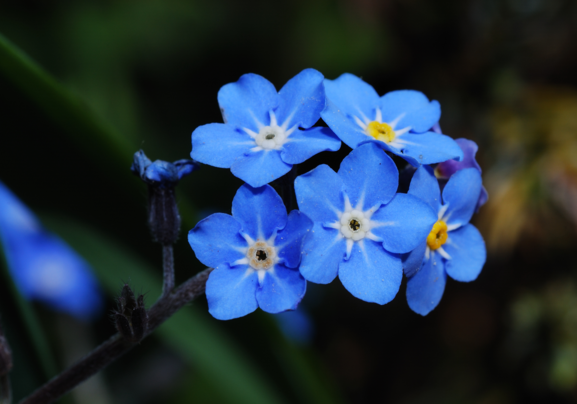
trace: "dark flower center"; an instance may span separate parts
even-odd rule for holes
[[[350,229],[354,232],[358,231],[361,227],[361,223],[356,219],[352,219],[351,221],[350,219],[349,225]]]
[[[269,134],[268,133],[265,137],[265,139],[270,140],[275,138],[275,134],[273,133]]]
[[[265,261],[267,259],[267,255],[265,251],[263,250],[257,250],[256,255],[258,261]]]

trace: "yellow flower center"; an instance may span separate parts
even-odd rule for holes
[[[427,244],[430,249],[435,250],[439,248],[444,244],[445,244],[448,238],[447,227],[446,223],[440,220],[434,224],[434,225],[430,233],[427,238]]]
[[[378,121],[373,121],[368,124],[367,129],[367,134],[378,140],[382,141],[388,144],[388,143],[392,142],[395,138],[395,133],[391,126],[386,123],[376,122]]]

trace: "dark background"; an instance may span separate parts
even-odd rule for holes
[[[259,73],[279,87],[304,68],[315,67],[331,80],[348,71],[361,77],[382,94],[395,89],[416,89],[441,102],[443,132],[455,138],[464,137],[477,141],[489,202],[473,220],[487,242],[488,260],[478,280],[469,284],[449,281],[441,304],[425,318],[412,312],[405,303],[404,284],[395,300],[383,307],[353,298],[337,280],[326,288],[310,284],[303,305],[313,325],[312,339],[297,346],[316,364],[311,369],[334,394],[351,403],[568,403],[577,401],[577,149],[577,2],[570,0],[298,0],[287,2],[218,0],[63,1],[0,0],[0,32],[68,88],[80,95],[100,118],[118,130],[135,149],[142,148],[151,159],[176,160],[190,156],[190,133],[199,125],[221,121],[216,96],[219,88],[248,72]],[[160,268],[160,249],[151,244],[146,224],[146,190],[129,171],[130,157],[120,166],[107,151],[82,145],[83,132],[73,134],[81,141],[70,142],[70,128],[54,120],[6,77],[0,77],[0,179],[32,209],[46,217],[59,217],[101,232],[153,265]],[[182,360],[178,353],[153,336],[102,374],[92,392],[77,392],[68,402],[89,403],[221,402],[211,391],[224,387],[216,380],[203,380],[202,369]],[[241,183],[227,170],[205,167],[180,183],[179,194],[190,212],[176,250],[177,278],[183,280],[202,268],[187,244],[185,234],[199,217],[215,211],[230,212],[231,199]],[[288,402],[305,402],[288,380],[277,346],[260,330],[270,317],[257,313],[226,323],[206,318],[237,343]],[[61,340],[78,326],[87,334],[81,354],[114,332],[106,312],[94,323],[78,325],[76,321],[35,304],[61,367],[75,353]],[[17,399],[45,380],[20,334],[26,331],[11,308],[10,294],[0,285],[0,307],[15,353],[14,387]],[[336,168],[349,150],[344,144],[338,153],[322,153],[298,167],[301,174],[326,161]],[[137,273],[130,281],[139,288]],[[107,310],[113,308],[111,293]],[[205,301],[197,303],[205,311]]]

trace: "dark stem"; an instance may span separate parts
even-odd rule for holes
[[[172,292],[175,286],[174,264],[173,245],[162,245],[163,259],[163,275],[164,279],[162,296],[166,296]]]
[[[48,404],[53,402],[85,380],[98,372],[128,351],[139,343],[119,336],[121,334],[116,334],[94,350],[84,358],[55,377],[26,398],[22,400],[19,404]],[[145,338],[183,306],[200,296],[204,293],[207,279],[213,269],[209,268],[189,279],[172,293],[164,295],[151,307],[148,313],[148,327],[144,335]]]

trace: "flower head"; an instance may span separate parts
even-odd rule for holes
[[[299,208],[314,221],[314,227],[305,240],[300,271],[307,280],[317,283],[329,283],[338,275],[345,288],[355,296],[366,301],[384,304],[393,299],[399,289],[402,278],[402,265],[398,254],[408,252],[424,241],[436,219],[436,215],[428,205],[412,195],[397,194],[398,180],[398,171],[392,160],[376,144],[368,143],[353,150],[343,161],[337,174],[325,164],[295,179],[295,189]]]
[[[6,257],[9,270],[18,289],[25,298],[40,301],[59,311],[65,312],[83,319],[92,317],[98,313],[102,307],[102,299],[100,290],[88,264],[65,243],[59,238],[45,231],[31,212],[0,181],[0,238]]]
[[[183,159],[170,163],[165,161],[157,160],[153,162],[148,158],[142,150],[134,153],[134,159],[131,170],[134,174],[140,176],[143,181],[149,185],[160,188],[174,187],[180,179],[201,167],[198,163],[188,159]]]
[[[481,173],[482,171],[480,166],[477,162],[475,158],[478,147],[474,141],[462,138],[456,139],[456,141],[463,152],[464,156],[462,161],[458,162],[454,160],[449,160],[445,162],[438,164],[435,170],[435,175],[439,178],[448,179],[457,171],[467,168],[476,168]],[[477,202],[475,211],[477,212],[481,206],[482,206],[488,201],[488,193],[483,185],[479,198]]]
[[[254,187],[259,187],[272,181],[289,172],[293,165],[301,163],[319,152],[330,150],[335,151],[340,148],[340,140],[327,128],[311,128],[318,120],[325,103],[325,98],[322,74],[313,69],[305,69],[290,80],[278,93],[273,85],[267,79],[255,74],[245,74],[237,82],[224,85],[218,93],[218,100],[225,124],[214,123],[198,127],[192,134],[192,158],[202,163],[222,168],[230,168],[233,174]]]
[[[430,229],[429,237],[414,250],[403,256],[403,265],[405,273],[409,278],[407,286],[407,301],[412,310],[422,315],[426,315],[437,306],[442,296],[448,275],[457,281],[468,282],[477,278],[486,260],[486,251],[483,239],[478,230],[469,222],[474,212],[481,190],[481,174],[476,168],[466,168],[458,171],[452,175],[442,192],[442,199],[439,185],[431,167],[422,166],[415,173],[410,185],[409,194],[417,196],[429,204],[436,213],[437,221]]]
[[[224,320],[244,316],[259,307],[270,314],[295,309],[306,292],[306,282],[298,270],[301,257],[302,238],[311,230],[312,222],[307,216],[295,210],[288,215],[281,199],[274,189],[268,185],[257,188],[244,184],[237,192],[233,200],[232,215],[216,213],[200,221],[189,233],[189,242],[197,257],[204,264],[215,269],[211,273],[207,282],[206,291],[210,312],[215,318]]]
[[[440,104],[436,101],[429,101],[426,96],[417,91],[410,90],[392,91],[379,98],[374,88],[359,78],[351,74],[344,74],[335,80],[325,80],[325,90],[328,104],[321,114],[323,119],[339,138],[353,149],[366,142],[376,142],[381,148],[402,157],[415,166],[441,162],[453,159],[461,160],[463,156],[461,149],[450,137],[431,131],[440,118]]]

